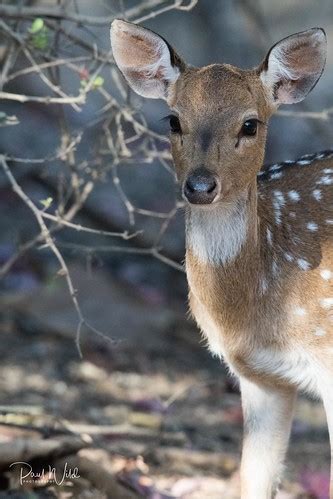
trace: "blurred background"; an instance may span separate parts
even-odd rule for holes
[[[76,497],[237,498],[242,421],[238,387],[218,360],[211,358],[192,319],[187,317],[187,286],[184,271],[184,231],[183,210],[172,165],[167,137],[168,127],[162,118],[169,113],[162,101],[145,101],[130,91],[115,66],[110,49],[109,26],[115,16],[138,22],[162,35],[188,63],[199,66],[221,61],[247,69],[259,64],[272,44],[290,34],[316,26],[325,28],[328,39],[328,59],[324,75],[303,104],[281,109],[271,121],[265,161],[278,162],[332,147],[333,93],[333,0],[132,0],[25,0],[0,2],[0,324],[2,337],[0,353],[0,497],[48,497]],[[329,446],[324,412],[318,402],[299,397],[286,473],[280,498],[328,498]],[[52,462],[61,468],[64,458],[79,466],[81,478],[69,480],[59,486],[36,479],[32,484],[21,484],[18,476],[9,465],[16,460],[30,461],[38,471]],[[43,441],[54,442],[45,450]]]

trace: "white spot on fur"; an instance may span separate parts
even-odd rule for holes
[[[308,230],[312,231],[313,232],[318,230],[318,225],[314,222],[308,222],[307,225]]]
[[[314,200],[320,201],[322,198],[322,193],[320,189],[315,189],[313,192],[313,197],[316,199]]]
[[[300,196],[298,192],[294,190],[292,190],[288,192],[288,197],[293,201],[298,202],[300,200]]]
[[[292,262],[294,259],[293,255],[289,254],[291,253],[286,252],[284,253],[284,257],[288,262]]]
[[[310,269],[310,265],[308,261],[304,259],[297,259],[297,263],[300,269],[301,268],[303,270],[308,270]]]
[[[279,270],[279,268],[277,262],[274,260],[273,259],[272,266],[272,272],[275,277],[278,274]]]
[[[282,217],[281,210],[281,206],[284,206],[285,202],[285,199],[283,193],[278,190],[273,192],[274,196],[273,202],[272,202],[274,209],[275,221],[277,225],[280,225],[281,221],[281,215]]]
[[[330,225],[333,225],[333,219],[326,219],[326,223]]]
[[[270,229],[268,227],[266,231],[267,235],[267,241],[270,246],[272,246],[272,233]]]
[[[275,221],[277,225],[280,225],[281,223],[281,211],[278,206],[277,208],[276,206],[274,214],[275,216]]]
[[[265,294],[267,292],[268,288],[268,283],[266,278],[264,276],[261,280],[261,290],[262,294]]]
[[[295,163],[297,163],[297,165],[301,165],[302,166],[311,164],[312,161],[311,160],[307,160],[303,159],[304,160],[299,160]]]
[[[283,174],[282,172],[275,172],[277,173],[273,173],[272,176],[271,174],[269,179],[272,180],[276,180],[282,178]]]
[[[321,277],[325,280],[328,280],[332,278],[332,272],[330,270],[326,269],[322,269],[320,272]]]
[[[296,218],[296,213],[294,212],[290,212],[289,215],[291,218]]]
[[[332,185],[333,183],[333,178],[327,175],[326,175],[322,177],[316,183],[319,185]]]
[[[316,328],[314,333],[315,335],[316,336],[321,337],[326,335],[326,331],[322,328],[318,327],[319,328]]]
[[[324,298],[319,300],[320,306],[325,309],[328,309],[332,307],[333,305],[333,298],[331,297],[327,298]]]
[[[302,317],[306,315],[307,314],[306,309],[305,309],[301,307],[296,307],[295,310],[295,315]]]
[[[277,190],[273,192],[277,203],[281,206],[284,206],[285,204],[285,198],[282,192]]]

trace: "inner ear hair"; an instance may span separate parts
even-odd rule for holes
[[[325,65],[326,57],[326,36],[324,30],[320,28],[312,28],[312,29],[295,34],[283,39],[277,43],[271,48],[263,62],[258,69],[262,81],[270,93],[273,100],[276,104],[293,103],[303,100],[316,84],[322,73]]]
[[[115,60],[120,70],[134,91],[145,97],[166,99],[168,94],[168,87],[177,80],[180,74],[186,66],[178,55],[165,39],[152,31],[137,25],[120,20],[114,20],[111,26],[111,43]]]

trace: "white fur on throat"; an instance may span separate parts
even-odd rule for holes
[[[224,264],[233,260],[239,253],[247,237],[248,219],[246,201],[241,200],[235,203],[230,203],[222,205],[217,204],[208,209],[203,209],[199,207],[192,207],[187,215],[186,231],[187,245],[202,262],[213,264]]]

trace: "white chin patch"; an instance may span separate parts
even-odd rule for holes
[[[247,233],[248,220],[246,208],[246,201],[242,203],[228,204],[223,207],[219,206],[211,210],[191,209],[187,221],[187,244],[200,261],[215,265],[228,263],[234,259],[239,254],[246,239]]]

